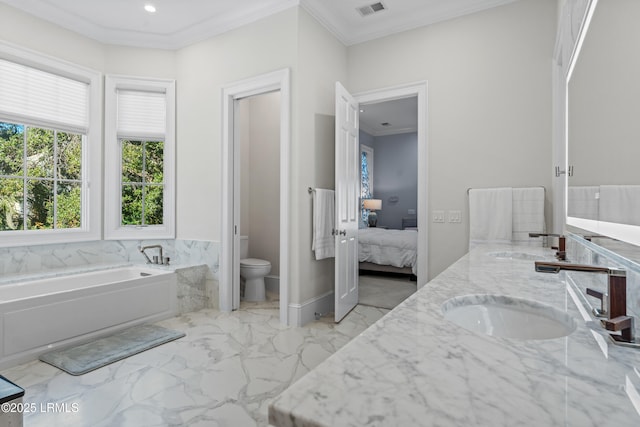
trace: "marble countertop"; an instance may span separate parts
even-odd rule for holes
[[[400,305],[274,399],[269,408],[269,423],[276,427],[391,426],[636,426],[640,425],[640,350],[616,346],[610,343],[606,333],[590,316],[590,307],[581,290],[564,274],[535,273],[533,259],[553,260],[553,251],[544,248],[488,245],[474,249]],[[544,340],[516,340],[473,333],[444,319],[441,304],[450,298],[469,294],[501,294],[538,301],[564,311],[577,321],[577,329],[567,337]],[[514,252],[528,255],[518,258],[508,256]],[[599,275],[604,284],[606,276]]]

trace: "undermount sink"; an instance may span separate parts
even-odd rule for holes
[[[576,329],[576,321],[564,312],[547,305],[535,301],[501,295],[476,294],[451,298],[442,304],[442,310],[446,319],[468,330],[493,336],[526,340],[539,340],[557,338],[569,335]]]
[[[506,251],[504,252],[491,252],[486,255],[488,255],[497,258],[506,259],[525,260],[530,261],[535,260],[539,260],[542,256],[522,252],[510,251]]]

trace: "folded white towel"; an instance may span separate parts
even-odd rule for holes
[[[313,236],[312,249],[315,253],[316,260],[335,257],[335,241],[332,232],[334,228],[335,204],[335,196],[333,190],[319,189],[315,189],[313,193]]]
[[[599,198],[600,186],[569,186],[567,194],[567,216],[572,217],[581,218],[594,220],[598,220],[599,216]]]
[[[512,188],[492,188],[490,189],[471,189],[469,192],[470,216],[470,236],[469,247],[472,248],[478,243],[487,242],[510,242],[512,238],[512,213],[513,209],[512,194]]]
[[[542,233],[546,232],[544,211],[545,199],[545,190],[541,187],[534,187],[530,188],[513,188],[513,221],[512,240],[514,241],[530,243],[529,233]]]
[[[600,189],[599,212],[601,221],[611,222],[634,225],[640,225],[640,185],[601,185]]]

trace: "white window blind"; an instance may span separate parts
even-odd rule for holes
[[[8,119],[19,122],[26,122],[37,125],[75,131],[86,134],[89,124],[89,84],[87,83],[6,60],[0,59],[0,113]]]
[[[165,93],[144,91],[127,90],[117,89],[117,132],[119,136],[158,137],[164,137],[166,130],[166,98]]]

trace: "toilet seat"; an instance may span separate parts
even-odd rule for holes
[[[241,259],[239,264],[243,267],[248,268],[256,268],[270,266],[270,262],[265,260],[253,258],[245,258],[247,259]]]

